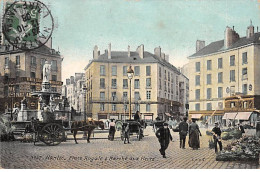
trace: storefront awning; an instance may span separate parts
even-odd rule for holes
[[[237,114],[237,112],[232,112],[234,113],[225,113],[222,119],[229,119],[234,120]]]
[[[196,119],[200,119],[202,115],[203,114],[192,114],[191,118]]]
[[[172,116],[168,113],[164,113],[167,115],[165,116],[170,116],[170,117]]]
[[[249,120],[250,116],[251,116],[252,112],[238,112],[237,116],[234,118],[237,120]]]

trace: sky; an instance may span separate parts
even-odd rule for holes
[[[53,47],[59,50],[64,58],[63,63],[62,80],[64,81],[76,72],[84,72],[84,68],[93,57],[93,49],[96,44],[102,54],[107,49],[110,42],[112,46],[112,51],[126,51],[129,44],[131,51],[135,51],[139,45],[144,44],[145,51],[154,52],[154,48],[160,46],[165,54],[169,54],[171,63],[177,67],[181,67],[188,62],[187,57],[195,53],[196,47],[196,40],[205,40],[207,46],[211,42],[223,39],[226,26],[235,27],[235,29],[241,37],[245,37],[247,28],[250,24],[251,19],[256,31],[256,26],[260,26],[260,0],[54,0],[41,0],[50,10],[54,19]]]

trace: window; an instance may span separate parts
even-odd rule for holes
[[[161,79],[159,79],[159,88],[161,91],[162,88]]]
[[[112,104],[112,111],[116,111],[116,104]]]
[[[195,109],[196,111],[200,111],[200,103],[196,103],[195,105]]]
[[[210,85],[211,83],[211,74],[207,74],[207,85]]]
[[[242,86],[242,90],[243,94],[247,94],[247,84],[243,84]]]
[[[244,52],[242,55],[242,64],[247,64],[248,63],[247,60],[247,52]]]
[[[134,68],[134,72],[135,76],[139,76],[140,74],[140,66],[135,66]]]
[[[172,73],[171,76],[171,83],[174,83],[174,78]]]
[[[103,76],[105,75],[105,66],[104,65],[100,65],[100,75]]]
[[[168,81],[170,81],[170,72],[168,72]]]
[[[126,101],[128,98],[128,92],[123,92],[123,101]]]
[[[230,89],[230,93],[233,95],[235,92],[235,86],[231,86]]]
[[[211,60],[207,60],[207,70],[211,70],[212,68],[212,61]]]
[[[235,56],[233,55],[231,56],[230,57],[230,66],[235,66]]]
[[[195,94],[195,99],[198,100],[200,99],[200,89],[196,89]]]
[[[35,78],[35,72],[31,72],[31,78]]]
[[[218,83],[223,83],[223,72],[219,72],[218,75]]]
[[[115,101],[116,99],[116,92],[112,92],[112,100]]]
[[[116,76],[117,74],[117,66],[112,66],[112,76]]]
[[[20,56],[18,56],[20,55],[16,56],[16,64],[17,66],[20,65]]]
[[[100,111],[104,111],[105,110],[105,106],[104,103],[101,103],[100,106]]]
[[[222,87],[218,87],[218,98],[223,98],[223,88]]]
[[[112,88],[116,88],[117,86],[117,80],[116,79],[112,79],[111,86]]]
[[[20,93],[20,89],[19,85],[15,85],[15,93]]]
[[[230,82],[231,82],[235,81],[235,70],[230,70]]]
[[[128,79],[123,79],[123,88],[126,89],[128,88]]]
[[[207,88],[207,99],[211,99],[211,95],[212,89],[211,88]]]
[[[100,78],[100,88],[104,89],[105,87],[105,78]]]
[[[127,66],[123,66],[123,75],[126,76],[127,74]]]
[[[159,77],[161,77],[161,67],[159,67]]]
[[[151,87],[151,78],[146,78],[146,87],[149,88]]]
[[[151,91],[146,91],[146,99],[149,100],[151,99]]]
[[[230,105],[231,108],[234,108],[235,106],[235,102],[231,102]]]
[[[138,92],[134,92],[134,97],[135,101],[138,101],[140,98],[140,93]]]
[[[128,107],[128,105],[126,104],[124,104],[124,110],[127,111]]]
[[[167,91],[167,88],[166,81],[164,81],[164,91]]]
[[[242,71],[242,78],[243,80],[248,79],[247,70],[247,68],[243,68]]]
[[[245,110],[248,106],[248,102],[246,101],[244,102],[243,103],[243,108],[245,108]]]
[[[31,85],[30,90],[31,88],[31,92],[37,91],[36,90],[36,86],[35,85]],[[52,91],[53,91],[53,90],[52,89]]]
[[[165,81],[167,78],[167,74],[166,76],[167,72],[165,69],[164,77]]]
[[[57,75],[52,75],[52,81],[57,81]]]
[[[4,96],[7,97],[8,95],[9,89],[8,91],[8,86],[4,86]]]
[[[139,104],[135,104],[135,109],[134,107],[135,111],[140,111],[140,105]]]
[[[195,68],[196,66],[196,72],[200,72],[200,62],[196,62]]]
[[[146,111],[149,112],[150,112],[150,104],[146,104]]]
[[[195,82],[196,86],[199,85],[200,85],[200,75],[196,75]]]
[[[135,89],[139,89],[140,88],[140,84],[139,79],[135,79],[134,82],[134,87]]]
[[[150,76],[151,74],[151,66],[146,66],[146,76]]]
[[[36,65],[36,57],[32,56],[31,57],[31,65]]]
[[[212,110],[212,104],[211,103],[207,103],[207,110]]]
[[[222,58],[218,58],[218,69],[222,69],[223,67],[223,59]]]
[[[8,68],[9,66],[9,57],[5,57],[5,68]]]
[[[100,92],[100,100],[105,100],[105,92]]]

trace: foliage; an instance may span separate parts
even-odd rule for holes
[[[8,119],[3,116],[1,116],[0,119],[0,129],[1,141],[6,141],[13,140],[14,138],[13,133],[15,129],[15,128]]]

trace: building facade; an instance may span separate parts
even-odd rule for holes
[[[190,117],[192,117],[207,120],[209,116],[213,116],[213,120],[210,122],[221,121],[224,114],[225,106],[224,99],[236,94],[251,95],[260,95],[260,82],[259,84],[260,74],[260,32],[254,32],[254,26],[251,24],[246,31],[246,36],[241,38],[240,37],[233,28],[227,27],[224,34],[224,39],[219,41],[213,42],[206,46],[204,46],[206,42],[197,41],[197,52],[194,54],[188,57],[189,63],[185,66],[190,84],[189,97],[190,95]]]
[[[36,98],[31,97],[31,93],[34,91],[40,91],[43,77],[42,69],[46,60],[52,64],[51,71],[51,81],[52,91],[61,93],[62,85],[61,77],[62,64],[62,60],[60,52],[46,46],[45,45],[37,49],[30,51],[23,51],[15,48],[10,45],[1,45],[0,50],[0,112],[3,112],[12,107],[20,107],[20,102],[25,95],[28,99],[28,107],[31,109],[37,109],[38,103]]]
[[[156,117],[165,118],[165,114],[169,116],[172,115],[180,115],[180,107],[185,105],[187,98],[180,99],[180,96],[186,93],[184,90],[180,95],[180,89],[186,89],[187,79],[176,67],[169,63],[169,56],[162,53],[160,47],[155,48],[153,54],[144,50],[144,46],[142,45],[138,47],[136,51],[130,51],[130,47],[128,47],[128,51],[111,51],[111,44],[109,44],[109,48],[101,56],[97,46],[94,47],[93,56],[93,60],[85,67],[86,85],[87,90],[86,97],[87,111],[91,113],[93,118],[100,119],[107,119],[111,118],[120,119],[129,119],[129,106],[130,92],[131,94],[131,107],[132,115],[138,110],[142,115],[142,119],[149,120],[154,120]],[[134,74],[131,80],[131,86],[127,74],[127,69],[131,66],[134,71]],[[183,99],[183,103],[179,101]]]
[[[83,73],[75,73],[75,76],[72,76],[68,79],[66,79],[66,85],[63,85],[62,89],[62,96],[66,98],[67,98],[68,101],[70,105],[70,108],[72,108],[77,112],[81,114],[83,114],[86,112],[85,107],[86,109],[85,102],[85,94],[84,90],[85,84],[85,74]]]

